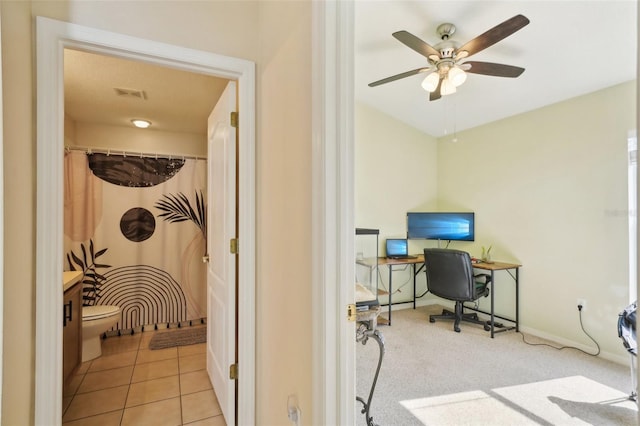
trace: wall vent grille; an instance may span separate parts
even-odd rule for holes
[[[116,95],[120,97],[135,98],[143,100],[147,100],[146,93],[142,90],[135,89],[119,88],[114,88]]]

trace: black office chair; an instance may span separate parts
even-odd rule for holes
[[[491,275],[481,274],[474,275],[470,256],[467,252],[449,249],[428,249],[424,249],[425,266],[428,290],[435,295],[445,299],[455,301],[455,312],[444,309],[441,315],[430,315],[430,322],[435,322],[436,319],[454,319],[454,331],[460,332],[459,324],[461,320],[484,325],[484,329],[488,331],[490,327],[487,323],[479,319],[477,313],[464,313],[464,302],[471,302],[489,295],[489,290],[488,286],[491,281]]]

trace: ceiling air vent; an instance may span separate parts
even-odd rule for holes
[[[146,93],[142,90],[134,89],[118,88],[114,88],[116,95],[120,97],[135,98],[143,100],[146,100]]]

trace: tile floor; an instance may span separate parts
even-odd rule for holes
[[[148,425],[159,426],[163,425],[226,426],[217,400],[206,371],[205,344],[200,344],[157,350],[148,350],[148,344],[153,335],[168,330],[160,330],[121,336],[110,337],[102,341],[102,356],[82,364],[77,373],[65,387],[63,395],[63,425],[83,426],[96,425],[105,426]]]

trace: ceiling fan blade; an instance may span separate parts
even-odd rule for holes
[[[517,15],[501,23],[460,47],[457,52],[467,51],[467,57],[479,52],[509,36],[530,23],[529,19],[522,15]]]
[[[426,72],[432,69],[429,67],[424,67],[402,73],[382,79],[368,84],[369,87],[373,87],[404,78],[421,73]]]
[[[431,92],[430,91],[429,99],[430,101],[434,101],[440,99],[441,97],[441,87],[443,79],[441,78],[435,91]]]
[[[419,38],[410,33],[406,31],[402,30],[403,31],[394,32],[392,35],[398,40],[410,48],[424,56],[428,58],[431,54],[440,57],[440,53],[436,49]]]
[[[464,70],[468,73],[480,74],[501,77],[507,77],[514,78],[519,76],[523,73],[525,69],[520,67],[495,63],[470,61],[464,63],[464,65],[469,65],[470,68]]]

